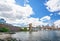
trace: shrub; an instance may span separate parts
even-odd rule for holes
[[[8,28],[2,27],[4,28],[0,28],[0,32],[8,32],[10,30]]]
[[[26,27],[25,28],[20,30],[21,31],[28,31]]]

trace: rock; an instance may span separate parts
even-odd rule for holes
[[[22,40],[18,40],[14,38],[9,37],[11,38],[1,39],[0,40],[1,41],[20,41]]]

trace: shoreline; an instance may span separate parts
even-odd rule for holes
[[[3,39],[11,37],[11,34],[4,33],[0,33],[0,39]]]

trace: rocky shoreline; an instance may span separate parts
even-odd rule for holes
[[[16,39],[11,37],[11,34],[4,33],[0,33],[0,41],[20,41],[22,40],[18,40]]]
[[[18,40],[14,38],[9,37],[11,38],[0,39],[0,41],[20,41],[22,40]]]

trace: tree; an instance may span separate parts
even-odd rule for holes
[[[27,31],[27,28],[25,26],[24,31]]]
[[[8,28],[2,27],[4,28],[0,28],[0,32],[8,32],[10,30]]]

